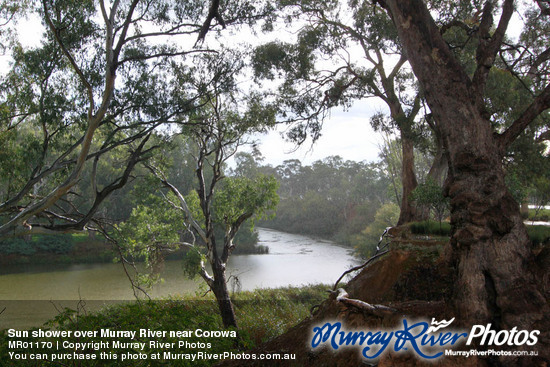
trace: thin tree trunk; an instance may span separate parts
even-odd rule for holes
[[[216,298],[224,327],[227,328],[232,327],[237,328],[237,324],[236,317],[231,299],[230,298],[225,275],[225,268],[220,261],[216,261],[212,266],[214,280],[212,290]]]
[[[447,168],[447,158],[445,154],[444,144],[442,134],[439,127],[438,123],[434,120],[432,115],[428,115],[426,119],[427,122],[434,135],[434,138],[436,146],[436,150],[432,164],[429,170],[428,175],[432,180],[442,186],[445,180]]]

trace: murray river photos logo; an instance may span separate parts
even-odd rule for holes
[[[519,330],[515,327],[510,330],[492,330],[491,324],[483,325],[474,325],[469,332],[447,329],[455,319],[437,321],[433,318],[431,324],[425,321],[410,322],[406,319],[402,319],[402,327],[391,330],[380,330],[376,331],[360,330],[349,331],[343,329],[341,322],[327,322],[323,325],[314,327],[310,346],[314,349],[322,345],[328,345],[335,350],[344,347],[352,346],[361,348],[361,353],[364,358],[371,359],[377,359],[384,352],[392,349],[396,352],[403,351],[411,351],[421,358],[432,360],[441,357],[446,350],[462,344],[470,345],[475,344],[483,346],[517,346],[526,345],[531,346],[537,343],[540,331],[536,330],[531,331]]]

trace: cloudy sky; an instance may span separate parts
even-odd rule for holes
[[[321,138],[313,144],[309,140],[297,149],[293,143],[286,142],[283,136],[288,126],[280,126],[277,130],[263,136],[256,136],[260,143],[259,148],[265,159],[264,163],[275,166],[289,159],[298,159],[304,163],[309,164],[314,161],[333,155],[339,155],[346,160],[363,161],[374,161],[378,160],[379,145],[381,141],[380,135],[373,131],[368,118],[376,112],[385,111],[384,105],[375,99],[366,99],[355,103],[349,111],[344,111],[340,108],[333,110],[329,119],[324,123]]]

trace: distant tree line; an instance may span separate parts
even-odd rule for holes
[[[373,222],[377,211],[385,204],[396,200],[391,190],[390,178],[387,172],[387,165],[383,162],[358,162],[346,160],[339,156],[331,156],[307,165],[296,159],[287,160],[278,166],[262,165],[262,157],[257,153],[238,153],[236,157],[236,166],[233,170],[234,174],[253,175],[260,173],[272,175],[276,178],[280,185],[278,192],[280,199],[274,217],[260,222],[260,225],[278,230],[327,238],[349,246],[356,245],[355,237],[363,231],[369,223]],[[400,208],[394,203],[398,212]]]

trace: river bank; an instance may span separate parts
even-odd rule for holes
[[[0,323],[19,322],[27,320],[31,325],[42,322],[56,314],[56,308],[75,308],[81,299],[96,310],[102,305],[113,301],[132,300],[134,296],[130,283],[121,265],[112,263],[104,264],[68,264],[61,266],[57,264],[26,265],[24,269],[19,266],[7,266],[4,270],[13,273],[0,275],[0,309],[7,307],[6,311],[0,317]],[[240,290],[249,291],[260,288],[272,288],[334,282],[347,268],[358,264],[358,260],[353,257],[350,250],[327,241],[320,241],[307,237],[259,228],[259,243],[270,248],[269,254],[257,255],[232,255],[228,261],[227,276],[230,291],[236,292]],[[156,298],[205,292],[204,284],[201,279],[191,280],[184,276],[180,260],[165,261],[160,275],[164,281],[153,286],[148,293]]]
[[[115,245],[106,240],[103,235],[84,231],[80,233],[67,234],[39,235],[5,238],[0,241],[0,266],[20,265],[39,264],[84,264],[111,263],[120,257],[119,252]],[[233,254],[264,254],[268,252],[268,248],[259,244],[259,236],[257,231],[252,231],[247,228],[238,233],[235,240],[236,247]],[[183,258],[185,254],[184,248],[173,251],[167,251],[164,255],[165,260],[178,260]],[[0,270],[0,274],[7,272]],[[139,259],[135,261],[144,261]]]
[[[175,361],[165,358],[180,353],[191,353],[206,352],[216,356],[232,352],[236,354],[255,347],[283,333],[293,326],[309,316],[311,307],[320,304],[326,296],[327,285],[318,285],[299,288],[263,289],[250,292],[241,292],[233,296],[234,304],[239,324],[238,340],[230,331],[227,337],[209,337],[207,333],[221,333],[223,328],[215,300],[210,295],[206,297],[186,295],[160,301],[132,302],[107,307],[98,312],[91,313],[84,308],[63,311],[40,330],[72,331],[71,336],[66,338],[44,337],[37,338],[27,337],[16,338],[23,343],[51,343],[52,347],[39,349],[46,358],[44,362],[50,360],[54,350],[56,356],[82,354],[91,358],[78,364],[84,366],[134,366],[138,365],[157,366],[210,366],[217,363],[220,358],[207,358],[196,360],[179,360]],[[0,357],[4,361],[9,361],[11,366],[37,366],[37,361],[28,359],[10,359],[9,352],[26,357],[31,350],[20,347],[9,347],[10,338],[7,330],[1,330],[0,335]],[[103,330],[136,332],[143,330],[166,331],[166,337],[148,336],[134,339],[94,337],[87,333],[84,337],[74,337],[74,331],[94,331],[98,333]],[[139,353],[146,359],[145,364],[138,364],[133,360],[121,360],[120,356]],[[169,331],[187,331],[185,338],[170,337]],[[128,348],[118,348],[122,340],[132,342]],[[89,345],[88,348],[77,349],[71,346],[77,344],[81,346]],[[39,328],[30,328],[30,335]],[[134,347],[135,343],[139,343],[138,351]],[[101,348],[93,348],[101,342]],[[61,340],[59,347],[53,347]],[[161,358],[156,359],[157,352]],[[112,358],[104,358],[107,354]],[[181,341],[184,345],[179,347]]]

